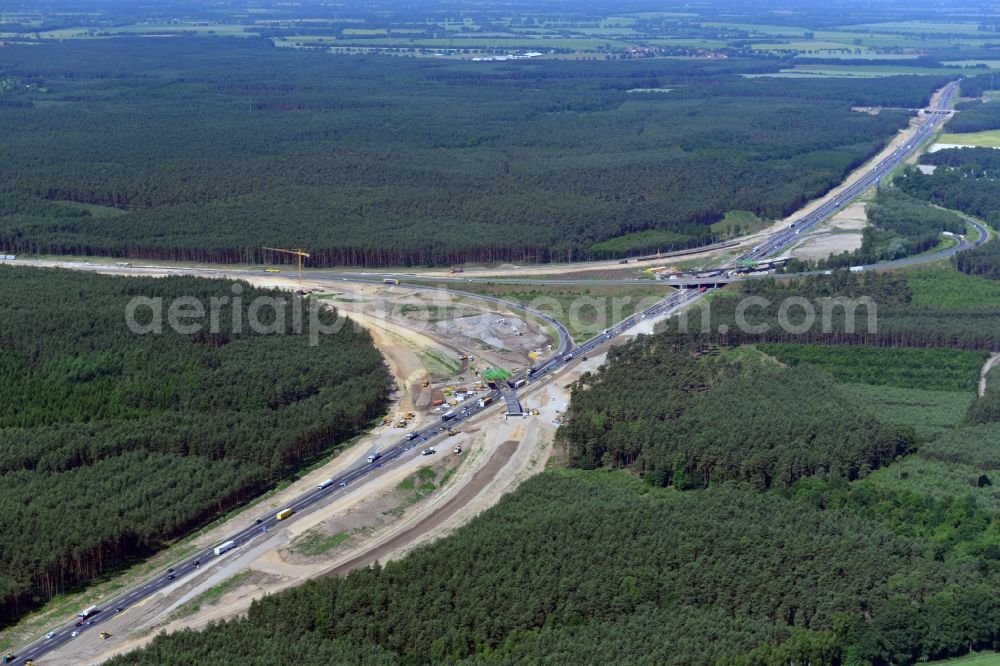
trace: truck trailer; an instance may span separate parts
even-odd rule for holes
[[[236,547],[236,542],[231,540],[221,544],[213,549],[213,553],[217,556],[229,551]]]
[[[98,613],[100,609],[96,606],[91,606],[78,613],[78,617],[82,619],[88,618]]]

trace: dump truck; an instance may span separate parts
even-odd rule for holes
[[[486,396],[479,399],[478,403],[480,408],[483,408],[488,405],[493,401],[493,396]]]
[[[236,547],[235,541],[228,541],[222,544],[221,544],[213,549],[214,555],[218,556]]]
[[[289,507],[281,510],[277,512],[275,516],[276,520],[282,520],[286,519],[292,515],[293,515],[295,511],[294,508]]]

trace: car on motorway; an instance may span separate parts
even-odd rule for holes
[[[49,632],[45,634],[45,639],[49,640],[50,639],[54,638],[56,634],[56,632],[52,631]]]
[[[76,630],[74,630],[70,635],[71,637],[75,637],[79,636],[80,632]]]
[[[117,607],[115,610],[116,613],[119,613],[124,612],[125,608],[123,607]]]
[[[260,524],[264,521],[263,520],[262,518],[258,518],[255,520],[255,524]]]
[[[172,574],[168,574],[167,578],[168,580],[172,580],[176,578],[176,575],[171,573]]]

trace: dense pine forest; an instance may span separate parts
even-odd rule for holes
[[[990,579],[973,568],[947,567],[916,538],[898,535],[862,510],[831,511],[774,493],[759,493],[737,483],[685,494],[654,488],[622,474],[560,471],[534,478],[454,535],[384,567],[358,571],[342,579],[318,581],[254,603],[248,617],[200,632],[185,631],[156,641],[146,650],[112,660],[111,664],[262,663],[294,657],[297,663],[444,664],[586,663],[733,664],[837,663],[850,641],[855,663],[908,663],[918,654],[939,655],[988,643],[998,636],[993,618],[1000,605],[987,586]]]
[[[699,338],[674,334],[642,338],[633,344],[610,351],[607,365],[597,376],[585,375],[575,385],[567,425],[559,430],[559,436],[569,447],[574,465],[588,469],[603,465],[634,468],[658,485],[692,488],[738,478],[761,488],[791,484],[804,476],[827,475],[854,479],[896,458],[914,445],[912,435],[881,423],[859,403],[839,390],[832,380],[808,367],[783,368],[746,359],[715,362]]]
[[[855,106],[920,107],[946,76],[895,76],[871,80],[746,78],[742,75],[775,72],[788,63],[774,57],[714,60],[447,62],[370,56],[336,57],[317,52],[273,49],[267,40],[248,39],[88,40],[0,48],[0,79],[12,83],[0,89],[0,122],[9,129],[0,168],[0,250],[11,253],[93,254],[229,262],[276,260],[261,254],[261,246],[308,247],[313,265],[396,265],[601,258],[702,244],[716,237],[710,226],[732,210],[749,210],[765,220],[783,216],[828,189],[875,152],[907,122],[908,112],[889,110],[873,115],[850,110]]]
[[[1000,372],[991,372],[986,397],[974,397],[985,352],[938,347],[889,348],[795,342],[724,348],[704,338],[664,332],[617,347],[599,371],[580,377],[558,443],[575,469],[552,469],[532,479],[462,529],[401,559],[335,579],[321,580],[254,602],[248,616],[208,628],[159,637],[148,648],[113,660],[113,664],[259,663],[292,658],[303,664],[342,662],[389,664],[642,663],[757,666],[795,663],[871,665],[908,664],[1000,647],[1000,489],[1000,426],[996,407]],[[793,292],[819,298],[875,293],[914,308],[936,301],[959,313],[1000,292],[998,284],[946,268],[893,276],[841,276],[797,283]],[[764,284],[761,294],[793,288]]]
[[[366,332],[347,324],[310,347],[310,320],[305,315],[300,329],[292,317],[296,296],[225,281],[188,278],[124,278],[0,266],[0,557],[0,623],[12,620],[35,603],[142,556],[246,500],[360,431],[383,407],[389,388],[388,371]],[[218,332],[183,336],[165,327],[163,334],[136,335],[126,326],[126,304],[135,296],[163,299],[165,309],[176,296],[195,298],[209,311],[213,299],[233,299],[240,289],[242,302],[220,307]],[[249,307],[256,297],[290,299],[283,319],[269,318],[270,307],[261,308],[263,322],[273,325],[271,333],[255,333],[249,325]],[[325,310],[318,321],[328,326],[337,315]]]
[[[186,631],[156,639],[148,649],[113,660],[116,665],[244,661],[257,664],[292,654],[299,664],[322,664],[332,660],[387,664],[641,663],[745,665],[822,664],[906,664],[1000,646],[997,542],[1000,531],[1000,502],[990,480],[1000,469],[1000,433],[993,424],[971,425],[952,409],[947,432],[933,438],[889,422],[911,395],[914,374],[923,373],[930,388],[920,395],[950,408],[957,396],[968,396],[984,355],[966,351],[939,372],[925,365],[932,354],[942,359],[948,350],[917,350],[900,358],[858,347],[790,346],[721,350],[697,340],[668,334],[644,338],[618,349],[601,371],[578,381],[561,441],[578,466],[594,467],[594,430],[602,429],[609,450],[597,464],[642,472],[641,477],[610,470],[551,470],[531,480],[457,533],[385,566],[358,571],[340,579],[316,581],[254,603],[248,616],[200,632]],[[837,348],[842,355],[863,354],[871,367],[887,369],[888,383],[877,388],[884,399],[858,403],[856,376],[840,382],[820,369],[834,364]],[[656,468],[643,469],[642,456],[661,461],[668,451],[720,459],[714,474],[675,464],[668,479]],[[763,484],[761,474],[727,474],[733,461],[755,470],[802,465],[800,476]],[[626,441],[644,441],[649,448],[633,459],[609,451]],[[766,351],[802,361],[788,369]],[[710,418],[700,429],[681,433],[682,424]],[[738,397],[762,391],[743,412]],[[780,403],[792,394],[798,413]],[[823,433],[832,426],[843,444]],[[634,389],[623,400],[622,381]]]

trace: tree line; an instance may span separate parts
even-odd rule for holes
[[[995,646],[999,635],[993,618],[1000,607],[990,576],[974,566],[954,566],[935,559],[919,538],[903,536],[860,509],[835,510],[806,502],[807,493],[759,493],[737,483],[682,494],[654,488],[622,473],[555,470],[536,476],[455,533],[388,564],[355,571],[345,577],[311,581],[289,591],[255,601],[245,618],[157,637],[147,648],[112,659],[111,664],[177,664],[195,661],[231,662],[240,658],[259,664],[258,654],[317,665],[331,658],[358,663],[410,664],[619,663],[714,664],[860,663],[869,664],[911,663]]]
[[[0,76],[36,81],[38,87],[15,94],[32,108],[0,108],[3,123],[12,129],[0,171],[0,250],[10,253],[90,254],[235,263],[280,261],[262,251],[261,246],[308,247],[313,266],[445,264],[467,262],[583,260],[689,247],[714,240],[710,226],[732,210],[747,210],[767,220],[784,216],[830,188],[877,151],[907,120],[907,112],[886,110],[875,116],[850,111],[853,105],[919,106],[945,78],[900,76],[871,81],[744,79],[741,74],[777,71],[782,62],[772,58],[707,61],[457,63],[384,57],[330,58],[328,54],[268,47],[265,40],[176,40],[84,40],[5,48],[0,54]],[[602,241],[650,230],[667,231],[672,239],[608,251]],[[668,87],[669,93],[649,95],[629,90]]]
[[[860,404],[838,390],[831,378],[806,366],[782,368],[774,364],[749,365],[742,360],[731,363],[710,353],[702,339],[666,332],[614,349],[599,374],[585,374],[575,385],[566,423],[558,432],[559,441],[566,448],[573,465],[587,469],[604,466],[632,468],[656,485],[695,488],[736,478],[764,489],[777,485],[788,485],[805,476],[826,475],[855,479],[909,451],[914,443],[912,435],[881,423]],[[619,390],[622,384],[631,387],[627,394]]]

